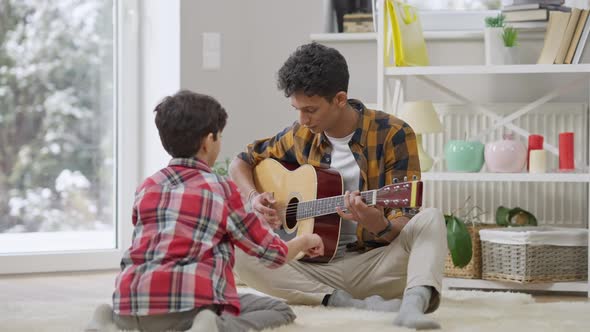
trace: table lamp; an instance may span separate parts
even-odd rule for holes
[[[442,132],[443,128],[431,101],[414,101],[412,102],[406,102],[402,107],[399,117],[410,125],[416,135],[419,159],[422,172],[427,172],[432,168],[434,160],[424,151],[422,144],[422,135],[428,133],[435,133]]]

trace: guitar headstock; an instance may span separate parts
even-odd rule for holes
[[[393,208],[419,208],[422,204],[422,197],[423,185],[422,181],[410,181],[406,182],[396,183],[385,186],[378,190],[376,194],[376,204],[384,207]]]

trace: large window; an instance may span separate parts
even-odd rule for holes
[[[115,44],[113,0],[0,0],[0,254],[116,248],[116,200],[115,189],[116,143],[115,139],[116,119],[114,54]]]

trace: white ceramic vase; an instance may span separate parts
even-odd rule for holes
[[[502,27],[486,27],[484,30],[485,59],[485,65],[499,65],[504,63],[504,57],[503,50],[505,46],[504,45],[502,37],[503,29]]]
[[[509,47],[503,46],[503,62],[502,64],[508,65],[515,64],[519,64],[518,47],[515,47],[517,46]]]

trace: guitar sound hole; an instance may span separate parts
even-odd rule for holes
[[[288,230],[293,230],[297,225],[297,209],[299,201],[297,198],[292,198],[289,202],[287,207],[286,214],[286,219],[285,217],[286,225]]]

